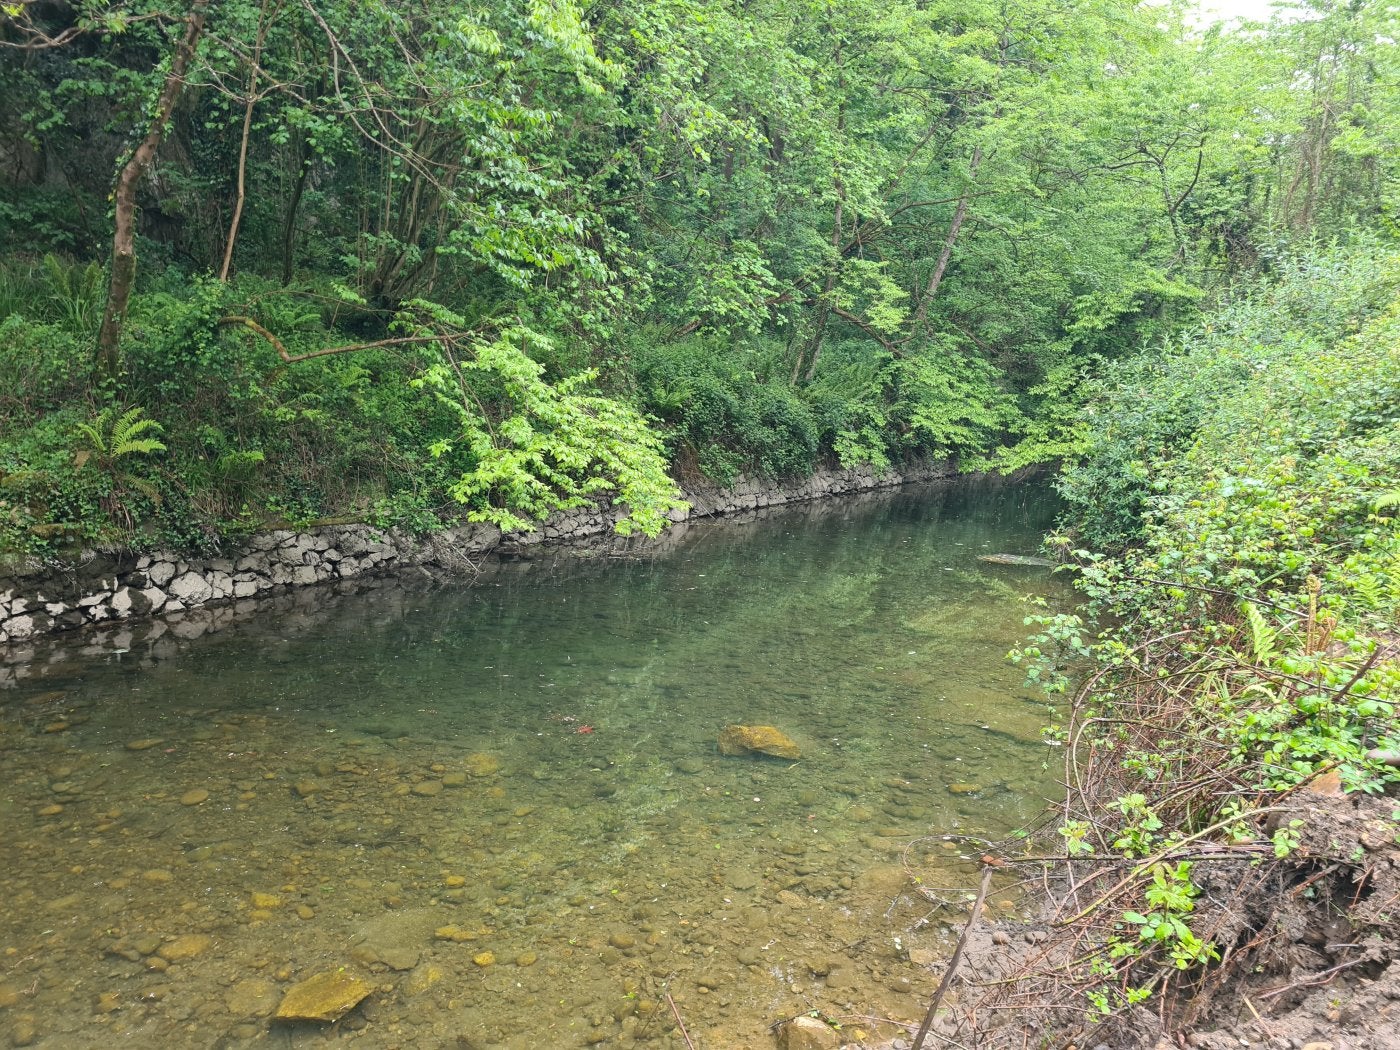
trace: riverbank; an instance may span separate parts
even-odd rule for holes
[[[486,558],[516,556],[541,546],[589,544],[612,538],[621,511],[589,508],[555,514],[532,531],[507,533],[488,523],[469,523],[426,534],[354,523],[295,530],[277,530],[254,535],[239,549],[204,558],[174,551],[85,551],[72,562],[56,566],[34,562],[0,576],[0,646],[95,625],[173,615],[262,599],[285,589],[411,571],[433,574],[468,572]],[[865,467],[848,470],[821,470],[804,479],[775,483],[756,478],[741,478],[731,487],[697,484],[685,491],[689,509],[671,513],[675,523],[958,476],[950,462],[932,462],[881,472]]]

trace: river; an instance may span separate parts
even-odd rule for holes
[[[690,525],[657,542],[493,565],[470,586],[401,580],[354,597],[329,593],[195,637],[42,658],[0,694],[0,1040],[66,1050],[110,1045],[192,1047],[685,1047],[676,1014],[698,1049],[770,1045],[769,1024],[811,1010],[872,1037],[923,1013],[985,845],[1036,819],[1054,792],[1058,755],[1040,739],[1047,708],[1003,657],[1022,635],[1026,593],[1068,602],[1063,584],[1042,569],[979,563],[979,553],[1032,553],[1055,508],[1043,487],[961,481]],[[294,983],[323,971],[361,978],[374,991],[335,1025],[270,1018]],[[800,761],[720,755],[715,738],[728,723],[777,726],[802,748]]]

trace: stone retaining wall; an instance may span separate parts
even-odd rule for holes
[[[584,543],[612,534],[616,512],[590,508],[556,515],[532,532],[504,534],[492,525],[461,525],[426,537],[359,524],[330,526],[300,531],[281,530],[253,536],[239,552],[203,559],[172,552],[87,551],[76,563],[58,568],[33,565],[0,577],[0,647],[46,634],[135,617],[168,616],[208,605],[244,601],[294,587],[419,568],[430,573],[455,572],[493,555],[517,554],[533,546]],[[691,511],[674,515],[675,520],[738,512],[954,476],[951,465],[939,462],[878,474],[869,468],[822,472],[801,481],[779,484],[746,477],[730,488],[696,487],[687,492]]]

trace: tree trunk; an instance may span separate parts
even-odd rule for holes
[[[191,62],[204,28],[209,0],[194,0],[186,19],[184,36],[178,46],[163,86],[148,131],[121,171],[114,192],[114,228],[110,286],[98,339],[96,364],[99,378],[114,379],[120,368],[120,345],[123,327],[136,274],[135,227],[137,190],[140,180],[152,164],[175,106],[185,85],[185,74]]]
[[[230,222],[219,278],[220,282],[228,282],[234,250],[246,200],[246,173],[252,121],[256,103],[258,99],[257,86],[260,73],[260,60],[268,29],[267,4],[265,0],[260,10],[258,27],[254,45],[240,143],[234,212]]]
[[[281,283],[284,288],[290,284],[294,275],[296,228],[296,219],[307,181],[312,169],[313,155],[306,150],[305,135],[297,130],[293,137],[299,166],[291,198],[288,204],[284,218],[282,238],[282,266]]]
[[[943,246],[924,293],[919,302],[915,316],[916,323],[921,326],[925,323],[928,309],[937,293],[944,277],[966,216],[971,186],[959,197],[959,199]],[[974,151],[969,166],[968,175],[969,183],[974,178],[982,160],[982,149],[979,145]]]

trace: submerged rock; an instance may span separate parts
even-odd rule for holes
[[[168,962],[182,962],[202,954],[213,945],[213,937],[203,934],[184,934],[158,947],[156,954]]]
[[[771,726],[749,726],[732,724],[725,727],[718,739],[720,752],[725,755],[741,755],[759,753],[790,760],[801,758],[801,751],[797,744],[781,731]]]
[[[842,1045],[843,1039],[841,1033],[817,1018],[802,1015],[783,1022],[778,1029],[778,1045],[781,1050],[835,1050]]]
[[[278,994],[276,986],[271,980],[252,978],[238,981],[224,992],[224,1003],[229,1012],[238,1017],[264,1017],[272,1014],[277,1004]]]
[[[1002,553],[979,555],[977,560],[988,563],[1006,565],[1033,567],[1053,567],[1055,563],[1047,558],[1036,556],[1030,556]]]
[[[485,777],[493,775],[499,771],[501,763],[497,757],[486,753],[477,752],[467,755],[465,759],[466,770],[472,777]]]
[[[407,997],[417,996],[427,991],[445,977],[446,973],[442,967],[433,962],[423,962],[413,969],[407,976],[401,986],[402,993]]]
[[[333,1022],[345,1015],[373,991],[373,985],[359,978],[340,971],[315,974],[289,989],[275,1013],[278,1019]]]

